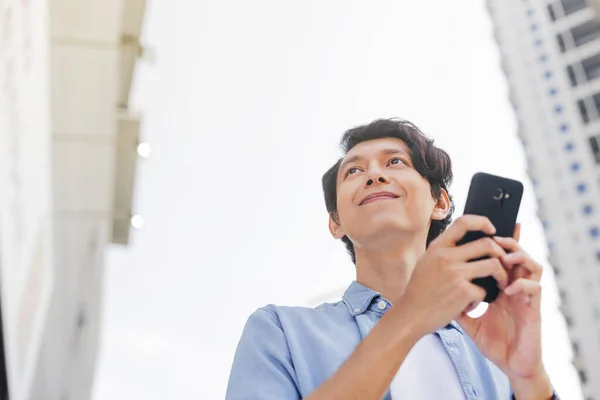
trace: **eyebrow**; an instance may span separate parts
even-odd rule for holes
[[[355,155],[345,160],[340,166],[339,170],[340,172],[344,170],[347,165],[352,164],[363,159],[364,158],[358,155]],[[409,154],[405,151],[401,149],[390,148],[388,149],[384,149],[381,153],[381,154],[388,155],[403,154],[401,155],[409,156]]]

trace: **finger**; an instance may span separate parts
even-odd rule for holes
[[[431,244],[431,246],[448,247],[455,246],[458,241],[464,237],[467,232],[472,231],[481,231],[488,235],[493,235],[496,233],[496,229],[489,219],[485,217],[477,215],[464,215],[459,218],[443,233],[435,240]]]
[[[519,242],[521,230],[521,224],[519,223],[517,223],[515,227],[514,234],[513,233],[513,238],[518,242]]]
[[[512,238],[496,236],[494,236],[493,239],[495,242],[499,244],[502,248],[511,253],[520,250],[520,246],[516,239]]]
[[[508,273],[497,258],[487,259],[465,263],[464,269],[465,277],[470,280],[477,278],[481,278],[489,276],[493,276],[498,283],[498,285],[502,290],[508,286]]]
[[[475,260],[486,256],[494,258],[499,258],[505,256],[506,254],[505,250],[494,240],[486,237],[465,244],[457,247],[451,250],[452,254],[456,260],[464,261]]]
[[[527,261],[527,255],[523,250],[519,250],[512,253],[504,254],[500,259],[503,265],[506,269],[511,270],[516,266],[523,264]]]
[[[519,278],[509,286],[504,289],[504,293],[508,296],[525,295],[535,298],[541,296],[541,282],[533,280],[524,278]]]
[[[516,265],[511,272],[509,281],[509,285],[521,278],[525,278],[529,279],[531,278],[531,274],[526,269],[521,266],[523,265]]]
[[[502,264],[509,270],[514,270],[513,278],[515,279],[521,277],[529,276],[530,280],[531,279],[540,281],[543,271],[542,265],[533,260],[525,251],[521,250],[501,257]]]
[[[467,314],[474,310],[479,306],[480,302],[474,302],[476,301],[472,302],[471,302],[467,308],[462,312],[466,314]]]

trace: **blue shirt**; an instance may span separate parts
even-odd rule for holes
[[[269,305],[259,309],[250,316],[246,324],[235,355],[226,395],[226,400],[290,400],[305,398],[338,369],[391,306],[390,302],[378,293],[354,281],[346,291],[341,301],[334,303],[325,303],[313,309],[304,307],[284,307]],[[512,394],[508,379],[499,369],[479,352],[475,345],[458,324],[453,322],[445,327],[436,331],[454,366],[466,399],[509,400]],[[431,379],[435,379],[435,366],[432,366]],[[390,400],[389,390],[384,399]]]

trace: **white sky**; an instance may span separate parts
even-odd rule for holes
[[[94,400],[223,399],[231,362],[243,326],[250,313],[266,303],[304,305],[332,291],[341,292],[353,278],[354,270],[342,244],[330,238],[320,183],[321,174],[338,158],[337,142],[344,130],[380,117],[401,117],[412,120],[451,154],[456,180],[451,188],[460,214],[472,174],[481,170],[526,181],[526,191],[520,219],[523,223],[522,244],[537,260],[545,261],[545,241],[536,217],[532,190],[524,172],[525,166],[491,28],[483,2],[413,1],[381,0],[376,2],[352,1],[174,1],[149,3],[144,41],[156,49],[156,62],[139,66],[134,101],[144,114],[143,138],[152,144],[152,156],[139,164],[135,211],[146,216],[147,229],[132,233],[131,247],[108,251],[104,295],[104,324]],[[560,395],[566,400],[582,398],[570,360],[565,326],[556,309],[558,303],[552,272],[548,267],[543,282],[546,287],[543,306],[545,362]]]

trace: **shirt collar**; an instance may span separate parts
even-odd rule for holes
[[[355,317],[365,312],[374,299],[379,297],[384,298],[381,294],[355,281],[354,280],[346,290],[343,296],[343,301],[348,308],[351,315]],[[449,329],[453,328],[464,334],[463,330],[453,319],[447,326],[441,329]]]

